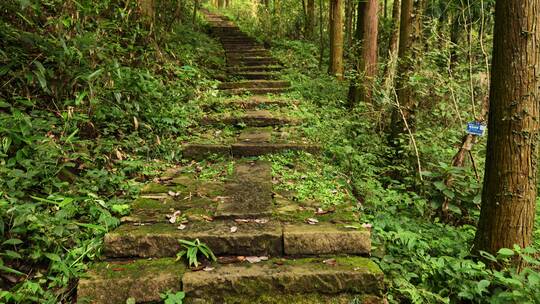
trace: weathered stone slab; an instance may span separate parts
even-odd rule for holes
[[[205,197],[199,197],[195,196],[191,197],[188,196],[174,197],[169,196],[162,200],[140,197],[131,204],[132,209],[130,214],[121,218],[121,223],[168,223],[169,221],[168,215],[172,215],[176,211],[181,211],[181,215],[190,220],[191,221],[203,220],[205,216],[213,216],[216,208],[216,203],[209,198]]]
[[[231,125],[244,124],[250,127],[263,127],[270,126],[287,125],[285,124],[294,125],[298,123],[298,121],[287,117],[277,116],[273,115],[272,113],[266,110],[251,110],[246,112],[242,115],[235,116],[224,114],[226,115],[220,114],[212,115],[204,117],[200,122],[201,125],[222,124],[227,124]]]
[[[138,260],[122,262],[103,262],[93,265],[87,275],[79,280],[77,292],[77,303],[110,304],[125,304],[128,298],[134,298],[138,303],[160,301],[160,294],[169,291],[181,291],[181,279],[185,271],[185,267],[183,263],[176,262],[172,259],[143,260]]]
[[[228,82],[222,83],[219,85],[219,89],[237,89],[244,88],[242,89],[253,88],[285,88],[290,86],[290,81],[272,80],[249,80],[251,81]]]
[[[293,294],[273,293],[267,293],[261,292],[261,294],[254,296],[237,295],[227,296],[222,299],[212,300],[213,299],[190,298],[185,300],[185,304],[220,304],[224,303],[231,304],[311,304],[349,304],[353,303],[362,304],[383,304],[387,303],[381,297],[369,295],[339,294],[335,294],[329,295],[317,293],[297,293]]]
[[[319,146],[314,145],[291,143],[236,143],[231,145],[232,155],[236,157],[241,157],[256,156],[274,153],[278,153],[289,150],[294,151],[305,151],[311,153],[319,153],[321,149]]]
[[[238,66],[228,67],[229,72],[246,71],[280,71],[284,68],[282,66],[274,65],[262,65],[258,66]]]
[[[223,299],[228,296],[240,295],[245,296],[256,296],[262,293],[273,293],[277,295],[285,294],[304,293],[336,294],[345,293],[381,295],[383,288],[383,274],[376,264],[368,259],[359,257],[338,257],[330,263],[325,264],[322,259],[302,259],[291,261],[287,261],[282,265],[276,265],[271,261],[245,266],[245,264],[227,265],[220,266],[209,272],[191,272],[185,274],[182,281],[184,290],[189,298],[198,298],[209,299],[210,303],[223,303]]]
[[[270,216],[272,212],[272,188],[271,163],[264,161],[255,161],[251,162],[241,162],[236,165],[232,180],[226,184],[225,191],[228,198],[218,203],[215,215],[219,218],[258,218]]]
[[[279,74],[270,72],[238,72],[240,73],[235,73],[234,72],[233,77],[238,77],[246,79],[256,80],[267,79],[267,80],[279,78]]]
[[[259,143],[266,143],[271,141],[272,135],[272,130],[267,128],[247,128],[243,130],[242,131],[238,137],[238,140],[242,142]]]
[[[331,254],[357,254],[361,255],[370,254],[371,246],[370,232],[366,229],[356,229],[346,228],[341,225],[337,225],[329,223],[319,223],[315,225],[301,224],[288,224],[284,225],[284,251],[286,255],[308,255]]]
[[[274,221],[270,221],[265,224],[253,222],[239,224],[233,221],[226,221],[216,220],[212,222],[189,222],[184,230],[177,229],[177,225],[167,224],[158,224],[139,226],[123,225],[105,236],[104,243],[104,252],[109,257],[139,257],[143,258],[156,257],[167,257],[174,256],[181,249],[178,239],[194,240],[198,238],[209,246],[216,255],[264,255],[277,256],[282,254],[282,232],[281,223]],[[231,232],[231,227],[237,227],[237,232]]]
[[[185,158],[198,160],[203,159],[214,154],[221,155],[230,155],[231,153],[230,146],[226,145],[212,144],[187,144],[182,148],[183,157]]]
[[[279,94],[287,92],[290,88],[239,88],[235,89],[229,89],[221,90],[221,92],[225,95],[233,95],[254,94]]]

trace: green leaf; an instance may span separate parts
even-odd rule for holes
[[[514,255],[514,251],[510,249],[506,248],[501,248],[497,253],[499,256],[504,257],[510,257]]]
[[[24,243],[22,241],[22,240],[14,238],[10,239],[9,239],[3,242],[2,245],[16,245]]]
[[[56,262],[61,262],[61,257],[58,255],[54,253],[44,253],[45,256],[49,259]]]

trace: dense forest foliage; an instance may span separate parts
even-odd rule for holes
[[[486,122],[495,17],[495,0],[411,0],[412,17],[407,52],[400,52],[400,1],[233,0],[222,1],[153,0],[152,16],[145,13],[140,1],[120,0],[3,0],[0,9],[0,303],[66,303],[72,301],[77,281],[91,262],[99,258],[103,234],[119,224],[119,218],[129,212],[131,200],[138,195],[138,186],[156,176],[161,168],[184,162],[180,144],[191,135],[189,129],[201,114],[201,102],[218,98],[216,88],[225,63],[218,43],[207,35],[207,26],[198,9],[218,10],[240,25],[243,30],[271,48],[272,54],[285,64],[284,78],[291,81],[294,87],[286,96],[306,102],[306,107],[297,109],[297,115],[316,123],[303,130],[325,145],[323,157],[332,165],[317,174],[345,177],[347,190],[357,201],[364,221],[372,226],[374,249],[372,257],[385,273],[388,303],[540,303],[540,215],[537,207],[531,246],[500,249],[495,252],[472,252],[480,211],[486,154],[486,136],[468,136],[464,131],[468,121]],[[312,187],[332,205],[334,193],[314,175]],[[342,40],[337,40],[331,11],[337,9],[343,9]],[[370,70],[366,40],[375,37],[375,68]],[[336,42],[342,46],[343,63],[334,62]],[[288,157],[307,157],[288,154],[272,158],[286,166]],[[370,5],[375,7],[375,18],[363,18]],[[372,36],[364,29],[379,28]],[[200,167],[212,165],[202,161]]]

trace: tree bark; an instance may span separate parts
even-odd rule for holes
[[[352,46],[353,34],[353,26],[352,22],[353,16],[354,5],[352,0],[345,0],[345,35],[347,44],[347,48],[349,48]]]
[[[411,55],[413,40],[414,19],[413,14],[414,11],[413,6],[414,0],[402,0],[401,3],[400,29],[398,55],[398,73],[396,83],[397,98],[398,104],[394,109],[391,117],[390,144],[397,146],[398,137],[402,134],[407,132],[407,126],[404,121],[405,119],[411,129],[414,125],[414,113],[415,103],[412,94],[412,90],[408,82],[410,73],[413,67]]]
[[[343,9],[343,0],[331,0],[330,13],[330,57],[329,74],[336,76],[337,79],[342,80],[343,78]]]
[[[315,0],[307,0],[306,15],[306,37],[311,38],[312,38],[314,33],[315,19]]]
[[[323,25],[324,27],[323,16],[324,2],[323,0],[319,0],[319,26],[320,46],[319,69],[323,70],[322,69],[323,65],[325,46],[324,35],[324,30]]]
[[[496,0],[495,23],[490,92],[490,105],[488,127],[487,153],[480,219],[475,239],[475,251],[484,251],[494,254],[501,248],[512,248],[515,244],[526,248],[532,240],[536,201],[538,147],[540,84],[540,0]]]
[[[368,0],[365,2],[360,2],[359,7],[358,16],[364,21],[358,22],[357,37],[362,43],[360,50],[360,58],[358,71],[361,76],[359,79],[353,79],[349,91],[349,104],[351,107],[359,101],[372,103],[372,89],[377,72],[377,58],[378,46],[377,42],[378,32],[378,0]]]

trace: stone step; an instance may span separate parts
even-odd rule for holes
[[[110,304],[125,304],[129,298],[134,298],[137,303],[157,302],[161,302],[160,294],[169,291],[177,292],[181,290],[182,286],[182,278],[186,270],[185,264],[176,262],[174,258],[162,258],[164,259],[142,260],[134,260],[110,262],[102,262],[92,265],[89,271],[78,281],[77,296],[77,303]]]
[[[251,143],[239,142],[230,145],[210,144],[201,144],[193,143],[184,145],[183,150],[183,157],[189,159],[201,160],[215,154],[218,155],[227,155],[235,157],[246,157],[259,156],[269,154],[280,153],[286,151],[304,151],[315,154],[321,152],[321,147],[313,144],[295,143]]]
[[[247,52],[252,51],[256,51],[267,50],[262,46],[258,44],[241,44],[243,45],[237,44],[232,44],[228,45],[223,45],[223,48],[226,53],[233,52],[241,52],[245,51]]]
[[[252,111],[247,111],[241,115],[220,114],[210,115],[203,118],[200,122],[201,125],[210,125],[219,124],[236,125],[243,124],[250,127],[264,127],[269,126],[292,125],[298,124],[299,121],[297,120],[286,117],[282,117],[273,115],[270,111],[264,110],[250,110]]]
[[[284,68],[283,67],[278,65],[262,65],[258,66],[243,66],[227,67],[228,71],[232,73],[237,72],[265,72],[276,71],[280,71]]]
[[[183,262],[167,258],[147,260],[121,261],[107,261],[94,264],[85,277],[80,279],[77,291],[77,299],[79,303],[87,302],[97,304],[124,304],[130,297],[138,303],[161,302],[160,294],[169,291],[175,293],[181,291],[186,293],[185,303],[207,303],[211,304],[232,303],[246,304],[250,303],[271,304],[351,303],[354,298],[361,299],[364,304],[384,303],[382,297],[384,291],[383,274],[375,263],[367,258],[342,256],[333,258],[276,259],[250,264],[246,261],[229,264],[211,264],[206,271],[192,271],[186,268]]]
[[[202,221],[198,222],[188,222],[183,230],[178,229],[176,224],[155,224],[138,226],[125,224],[105,236],[103,248],[104,254],[110,258],[129,258],[133,257],[142,258],[171,257],[176,255],[182,248],[178,240],[182,239],[189,240],[198,239],[208,245],[216,255],[269,256],[281,256],[283,252],[282,228],[279,222],[273,221],[262,223],[250,222],[239,224],[233,220],[215,220],[211,222]],[[231,227],[237,227],[237,231],[231,233]]]
[[[251,56],[271,56],[270,52],[268,50],[264,49],[259,49],[261,50],[254,50],[248,51],[250,50],[244,51],[231,51],[226,53],[226,57],[236,58],[240,57]]]
[[[188,299],[202,299],[207,303],[225,303],[227,298],[252,296],[258,296],[262,294],[273,295],[278,298],[284,294],[307,293],[334,294],[346,293],[355,294],[366,294],[376,296],[382,296],[384,285],[383,281],[384,277],[377,265],[368,259],[359,257],[336,257],[331,263],[324,259],[272,260],[251,265],[239,264],[220,265],[211,271],[187,272],[182,279],[183,289]]]
[[[230,66],[250,66],[271,65],[278,65],[279,61],[277,59],[270,57],[246,57],[244,58],[237,58],[239,59],[231,58],[227,58],[227,64]]]
[[[222,93],[226,95],[232,95],[253,94],[279,94],[287,92],[290,88],[239,88],[235,89],[230,89],[222,90]]]
[[[266,72],[236,72],[238,73],[234,73],[230,76],[241,78],[253,80],[267,80],[276,79],[280,78],[278,73]]]
[[[224,89],[239,89],[262,88],[286,88],[290,86],[290,81],[274,80],[252,80],[248,81],[228,82],[219,84],[218,88],[223,90]]]
[[[283,107],[291,105],[295,105],[299,102],[292,100],[291,101],[283,99],[271,99],[264,95],[255,95],[244,98],[240,98],[228,99],[228,100],[210,103],[205,103],[201,105],[203,111],[208,112],[213,110],[217,108],[225,107],[230,108],[237,108],[241,109],[252,110],[258,108],[263,108],[269,106],[274,106]]]

